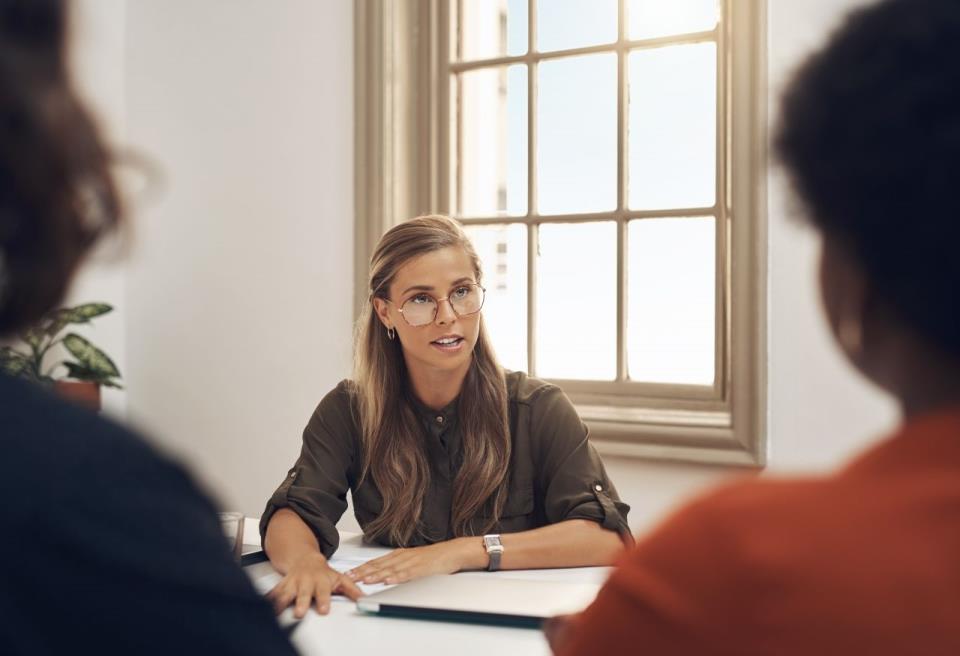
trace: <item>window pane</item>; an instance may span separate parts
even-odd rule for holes
[[[715,222],[712,217],[702,218],[632,220],[629,226],[628,293],[628,329],[627,341],[629,377],[636,381],[711,385],[714,380],[715,330]]]
[[[630,0],[627,7],[629,28],[629,38],[633,40],[712,30],[716,26],[719,15],[719,0]]]
[[[712,42],[635,51],[629,55],[629,206],[635,209],[656,209],[712,206],[715,200],[716,152],[716,47]]]
[[[617,231],[615,222],[544,225],[539,228],[539,253],[537,279],[536,376],[550,378],[613,380],[616,376],[616,358],[617,336],[616,313]]]
[[[540,214],[565,214],[613,210],[616,205],[617,171],[617,67],[615,54],[607,53],[546,61],[539,65],[537,160],[538,164],[538,204]]]
[[[537,30],[538,50],[542,52],[611,43],[617,40],[617,0],[537,0]]]
[[[523,65],[466,71],[460,75],[460,125],[459,144],[460,182],[459,211],[461,216],[494,216],[500,214],[521,215],[527,211],[527,68]]]
[[[528,21],[528,0],[462,0],[460,19],[461,41],[461,59],[466,60],[488,59],[510,55],[518,55],[527,53]]]
[[[465,228],[482,262],[483,274],[482,284],[487,289],[482,311],[484,324],[492,341],[500,363],[508,369],[527,371],[527,227],[519,224],[488,226],[469,226]]]

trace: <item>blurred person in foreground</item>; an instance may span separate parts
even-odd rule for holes
[[[582,615],[553,621],[545,628],[557,654],[873,654],[960,655],[960,255],[960,3],[955,0],[891,0],[855,11],[821,51],[806,60],[786,92],[774,146],[812,223],[822,238],[819,287],[831,332],[853,366],[898,401],[904,419],[896,432],[832,476],[758,481],[732,484],[685,507],[623,558],[594,603]]]
[[[0,591],[0,650],[3,654],[130,653],[294,654],[268,607],[233,561],[214,508],[184,471],[124,429],[54,397],[36,385],[0,374]],[[121,215],[108,171],[108,155],[66,72],[66,3],[58,0],[0,0],[0,337],[30,326],[60,302],[75,270],[98,237],[117,226]]]

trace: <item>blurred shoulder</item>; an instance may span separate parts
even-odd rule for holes
[[[716,529],[736,533],[748,527],[755,530],[757,526],[775,529],[780,524],[790,525],[809,516],[813,517],[823,512],[823,500],[830,498],[837,483],[835,477],[791,477],[763,478],[748,476],[726,483],[695,498],[676,514],[680,519],[695,518],[702,524],[708,524]]]
[[[835,477],[807,477],[763,479],[746,477],[723,485],[694,498],[664,520],[640,541],[632,556],[633,564],[646,567],[653,563],[683,563],[685,567],[715,569],[743,568],[756,570],[763,562],[775,569],[796,559],[829,533],[830,525],[840,519],[837,514],[825,512],[825,508],[837,508],[838,483]],[[848,513],[838,508],[840,516]]]
[[[64,400],[36,384],[2,375],[0,379],[0,424],[3,428],[3,443],[8,453],[24,458],[36,458],[44,460],[48,467],[61,463],[69,464],[82,454],[112,453],[117,459],[139,453],[148,456],[157,456],[153,447],[133,432],[109,419]]]
[[[18,505],[25,513],[28,505],[50,509],[50,504],[76,506],[94,499],[99,494],[110,494],[178,489],[196,491],[191,478],[183,468],[139,435],[115,422],[64,400],[36,384],[0,375],[0,422],[4,455],[0,460],[0,495],[14,494],[23,501]]]

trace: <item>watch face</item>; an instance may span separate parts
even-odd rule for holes
[[[483,537],[485,547],[488,549],[501,546],[501,541],[499,535],[487,535]]]

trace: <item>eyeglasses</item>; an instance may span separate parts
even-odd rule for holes
[[[485,296],[485,289],[477,284],[471,283],[458,286],[447,297],[438,299],[427,293],[419,293],[406,300],[398,309],[408,324],[414,327],[424,326],[433,323],[436,318],[440,301],[448,301],[452,309],[459,318],[479,313],[483,305]]]

